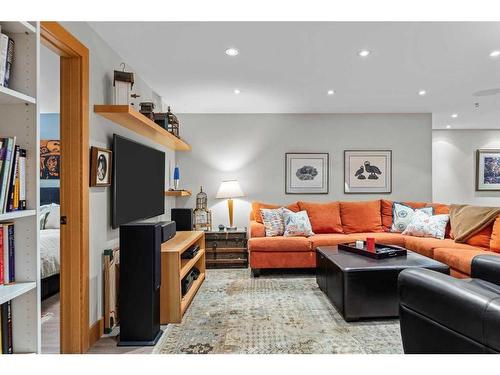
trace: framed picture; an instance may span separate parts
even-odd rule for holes
[[[392,189],[392,150],[346,150],[344,153],[344,192],[347,194],[368,194],[372,193],[376,194],[387,193],[391,193]]]
[[[476,191],[500,191],[500,149],[478,149],[476,153]]]
[[[91,175],[90,186],[96,186],[100,187],[107,186],[111,186],[111,174],[112,152],[111,150],[95,147],[91,147]]]
[[[285,194],[328,194],[329,184],[329,153],[285,153]]]
[[[40,140],[40,179],[60,179],[60,140]]]

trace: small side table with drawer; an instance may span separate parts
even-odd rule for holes
[[[205,232],[206,248],[206,268],[248,268],[247,232],[246,228],[239,228],[235,230],[225,231],[209,231]]]

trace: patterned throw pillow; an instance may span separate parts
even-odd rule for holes
[[[282,209],[285,228],[283,236],[306,236],[306,237],[314,235],[309,218],[306,211],[302,211],[295,213],[285,208]]]
[[[393,205],[393,221],[391,229],[391,232],[399,233],[403,232],[411,221],[413,216],[416,211],[422,211],[428,215],[432,216],[434,212],[432,207],[427,207],[418,209],[414,209],[411,207],[405,204],[394,202]]]
[[[282,236],[284,232],[284,221],[282,211],[284,208],[271,209],[267,209],[261,208],[260,211],[264,226],[265,226],[265,231],[266,237]]]
[[[444,239],[445,237],[446,226],[447,226],[449,219],[449,215],[445,214],[431,216],[421,211],[416,211],[413,216],[412,221],[408,225],[402,234],[407,235],[419,237],[432,237],[440,239]]]

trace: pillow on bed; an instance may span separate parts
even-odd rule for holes
[[[51,204],[49,209],[47,219],[46,217],[44,229],[59,229],[60,227],[60,206],[57,204],[52,203],[54,204]]]

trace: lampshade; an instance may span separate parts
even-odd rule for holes
[[[239,184],[237,180],[225,180],[227,181],[222,181],[217,192],[216,197],[221,199],[224,198],[231,198],[240,197],[244,196],[244,195]]]

